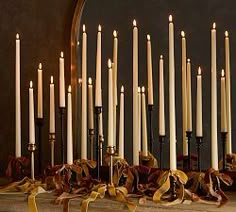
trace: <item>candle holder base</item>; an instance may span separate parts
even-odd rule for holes
[[[38,134],[37,149],[37,154],[38,158],[37,156],[38,164],[37,162],[38,166],[38,171],[37,169],[38,173],[36,173],[40,176],[42,172],[42,167],[41,160],[42,162],[41,154],[42,156],[41,152],[42,153],[41,151],[42,147],[41,149],[42,143],[42,130],[44,123],[44,119],[42,118],[36,118],[36,125],[38,130]]]
[[[165,142],[165,135],[159,135],[160,149],[160,159],[159,166],[161,171],[163,169],[163,165],[162,160],[163,158],[162,157],[163,153],[162,155],[163,151],[163,145]]]
[[[55,133],[49,133],[49,141],[51,149],[51,167],[54,167],[54,148],[56,137]]]
[[[109,168],[109,179],[110,185],[113,185],[113,157],[115,154],[115,146],[107,146],[107,153],[110,159]]]
[[[34,182],[35,180],[34,164],[35,166],[34,161],[34,153],[36,149],[36,145],[32,143],[29,143],[28,146],[28,150],[31,154],[31,178]]]
[[[66,108],[64,107],[59,107],[60,114],[61,130],[61,144],[60,142],[61,148],[61,161],[63,165],[65,162],[65,140],[64,142],[65,136],[65,131],[64,118],[66,110]]]

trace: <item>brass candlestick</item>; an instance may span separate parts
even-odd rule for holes
[[[54,167],[54,145],[56,138],[55,133],[49,133],[49,141],[51,149],[51,167]]]
[[[36,145],[33,143],[29,143],[28,146],[28,150],[31,154],[31,177],[33,181],[35,180],[34,169],[34,153],[36,149]]]
[[[110,158],[109,169],[109,180],[111,186],[113,183],[113,157],[115,153],[115,146],[108,146],[107,149],[107,154],[108,154]]]

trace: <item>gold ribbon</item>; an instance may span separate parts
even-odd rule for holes
[[[139,157],[141,164],[148,167],[153,168],[158,168],[158,163],[156,158],[149,152],[148,151],[148,156],[144,156],[142,151],[141,153],[140,151]]]

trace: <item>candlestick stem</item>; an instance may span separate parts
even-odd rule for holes
[[[100,170],[102,157],[100,153],[101,149],[100,144],[99,126],[99,124],[100,114],[102,110],[102,107],[98,106],[95,106],[96,120],[96,153],[97,169],[97,179],[100,180]]]
[[[38,175],[41,175],[42,168],[41,163],[42,159],[41,161],[41,153],[42,137],[42,132],[43,122],[43,118],[36,118],[36,124],[38,131],[38,145],[37,143],[38,149],[37,147],[38,151]]]
[[[89,129],[89,135],[90,149],[90,156],[91,160],[94,160],[94,129]]]
[[[55,133],[49,133],[49,141],[51,149],[51,167],[54,167],[54,149],[55,137],[56,139]]]
[[[222,146],[222,157],[223,163],[222,170],[225,171],[226,169],[226,140],[227,132],[221,132],[221,136]]]
[[[65,127],[64,119],[65,111],[65,107],[61,107],[59,108],[60,110],[60,114],[61,130],[61,145],[60,143],[61,147],[61,156],[62,164],[66,163],[65,162],[65,131],[64,133]]]
[[[192,169],[191,164],[191,143],[192,131],[186,131],[186,134],[188,142],[188,169],[191,170]]]
[[[149,122],[149,149],[150,153],[153,153],[153,139],[154,141],[153,136],[153,132],[152,121],[152,117],[153,105],[148,105]]]
[[[103,147],[104,137],[100,135],[99,138],[99,146],[100,160],[100,166],[103,166],[103,162],[102,158],[103,154]]]
[[[160,156],[160,162],[159,163],[160,169],[161,171],[163,169],[162,158],[163,153],[162,155],[163,151],[163,145],[165,141],[165,136],[159,135],[160,149],[160,154],[159,152]]]
[[[108,146],[107,149],[107,154],[108,154],[110,159],[109,168],[109,180],[111,186],[113,183],[113,157],[115,153],[115,146]]]
[[[34,153],[36,149],[36,145],[32,143],[29,143],[28,146],[28,150],[31,154],[31,178],[34,182],[35,179],[34,166]]]
[[[197,136],[196,138],[197,144],[197,148],[198,162],[198,171],[201,172],[201,151],[202,141],[203,137],[201,137]]]
[[[174,176],[171,175],[170,178],[170,190],[171,194],[170,201],[174,201],[177,197],[176,184],[177,182]]]

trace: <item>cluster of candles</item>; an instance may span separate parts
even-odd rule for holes
[[[102,50],[101,45],[102,39],[101,26],[98,27],[97,40],[96,65],[95,94],[95,102],[93,102],[93,89],[92,80],[90,77],[87,84],[87,33],[83,24],[82,43],[82,79],[80,83],[82,84],[82,97],[81,112],[81,159],[87,159],[87,138],[88,130],[94,130],[94,107],[102,107],[102,89],[101,78],[102,80],[101,54]],[[138,29],[135,19],[133,22],[133,165],[139,165],[139,152],[142,151],[144,156],[148,156],[146,104],[145,87],[140,88],[138,84]],[[116,146],[116,108],[118,104],[117,89],[118,38],[117,32],[113,31],[113,59],[108,61],[108,129],[107,144],[110,148]],[[175,70],[174,35],[174,25],[172,21],[172,17],[170,14],[169,19],[169,93],[170,159],[170,169],[175,170],[177,165],[176,158],[176,133],[175,88]],[[181,34],[182,40],[182,87],[183,143],[183,155],[191,154],[188,151],[186,132],[192,132],[192,110],[191,77],[191,66],[190,59],[187,59],[185,34],[182,30]],[[212,168],[218,170],[217,124],[217,83],[216,50],[216,26],[214,22],[211,32],[211,164]],[[227,153],[232,153],[231,140],[231,128],[230,71],[230,60],[229,39],[228,32],[225,32],[225,45],[226,73],[222,69],[221,82],[221,132],[227,132]],[[16,157],[21,157],[21,135],[20,90],[20,43],[19,36],[17,33],[16,40]],[[164,59],[161,54],[159,62],[159,136],[165,136],[165,115],[164,84]],[[202,114],[202,77],[201,68],[199,67],[197,76],[196,105],[196,137],[203,137]],[[67,117],[67,164],[73,164],[72,112],[71,86],[68,87]],[[154,103],[153,96],[152,61],[151,37],[147,34],[147,49],[148,103],[151,107]],[[119,141],[118,155],[124,159],[124,135],[125,131],[124,120],[124,86],[122,86],[120,94]],[[33,84],[31,80],[29,91],[29,143],[35,143],[35,131],[33,89]],[[65,96],[64,62],[63,51],[59,60],[59,106],[64,108],[66,107]],[[49,133],[55,133],[55,106],[53,77],[51,77],[50,90],[50,122]],[[42,119],[43,113],[42,65],[40,63],[38,71],[38,117]],[[100,122],[98,127],[99,135],[103,137],[103,132],[102,113],[100,113]]]

